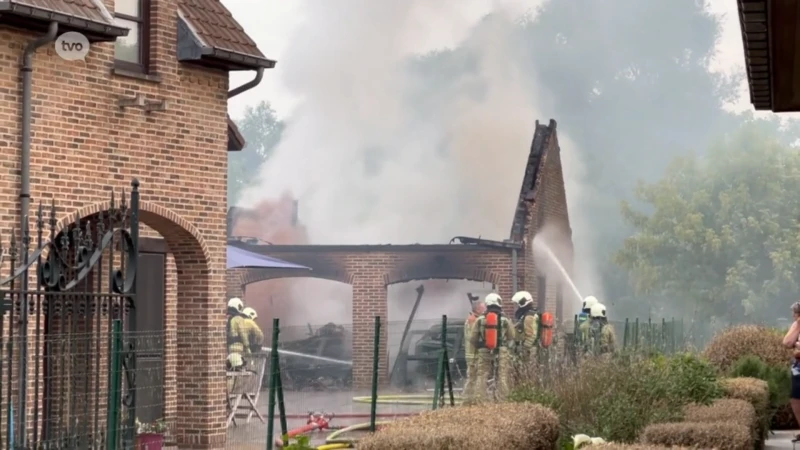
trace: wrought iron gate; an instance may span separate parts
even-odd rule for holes
[[[0,449],[133,449],[136,431],[136,336],[135,309],[139,224],[139,181],[133,180],[129,203],[124,192],[119,203],[111,193],[109,209],[58,230],[56,204],[45,207],[39,204],[33,232],[26,227],[20,235],[12,231],[0,254],[0,352]]]

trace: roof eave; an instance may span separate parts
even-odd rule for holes
[[[228,129],[228,151],[241,151],[245,146],[246,142],[234,121],[228,115],[227,119]]]
[[[761,111],[766,110],[774,110],[774,81],[771,69],[773,55],[770,25],[771,17],[770,0],[737,0],[739,22],[742,38],[744,55],[751,103],[755,110]]]
[[[93,21],[85,18],[54,11],[43,9],[11,2],[0,2],[0,13],[8,14],[31,20],[46,22],[55,22],[73,29],[83,31],[92,36],[94,41],[114,41],[117,37],[127,36],[128,29],[114,25]]]

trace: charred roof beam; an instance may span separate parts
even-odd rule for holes
[[[457,236],[452,238],[449,243],[452,244],[456,241],[461,244],[479,246],[492,248],[513,249],[519,250],[523,248],[521,242],[516,242],[509,240],[499,241],[462,236]]]

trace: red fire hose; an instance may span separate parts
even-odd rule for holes
[[[329,428],[329,420],[333,417],[323,413],[312,412],[305,416],[301,416],[308,419],[307,424],[298,428],[287,431],[287,438],[292,438],[302,434],[317,430],[323,430]],[[283,440],[279,437],[276,437],[275,442],[277,448],[282,448],[284,444]]]

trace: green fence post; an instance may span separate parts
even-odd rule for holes
[[[278,369],[276,379],[276,388],[277,404],[281,429],[281,435],[286,436],[288,432],[287,420],[287,416],[285,408],[284,395],[282,380],[282,374],[280,368],[280,354],[276,352],[277,356],[276,360]]]
[[[375,316],[374,329],[373,356],[371,401],[370,418],[370,431],[374,433],[376,430],[377,402],[378,392],[379,370],[380,343],[381,320],[380,316]]]
[[[107,430],[106,434],[107,438],[107,450],[116,450],[118,447],[119,439],[121,396],[121,361],[120,354],[122,346],[121,320],[115,319],[112,324],[112,334],[110,354],[108,382],[109,389],[107,411]]]
[[[267,450],[272,450],[274,445],[274,431],[275,409],[275,405],[277,386],[277,382],[279,375],[278,348],[279,326],[279,318],[273,318],[273,327],[270,360],[270,374],[269,391],[268,408],[267,431]],[[283,444],[288,445],[288,443]]]
[[[665,318],[662,318],[662,322],[660,338],[659,340],[660,342],[660,351],[666,353],[667,349],[666,342],[666,322]]]
[[[445,352],[440,352],[438,360],[436,380],[435,382],[432,406],[432,410],[436,410],[443,395],[444,377]],[[446,326],[443,322],[445,326],[442,330],[441,340],[442,348],[446,348]]]
[[[639,319],[638,317],[635,319],[633,336],[634,340],[634,350],[638,350],[640,342],[639,329]]]
[[[629,319],[625,318],[624,326],[623,341],[623,350],[627,349],[628,345],[629,337]]]
[[[443,336],[442,341],[443,363],[450,400],[451,407],[455,406],[452,377],[449,363],[450,363],[446,337],[447,335],[447,315],[442,315],[442,330]],[[442,390],[445,388],[442,385]]]

